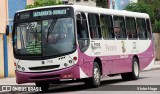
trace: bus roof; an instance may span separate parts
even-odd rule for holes
[[[108,9],[96,7],[87,6],[79,5],[55,5],[53,6],[47,6],[34,8],[28,9],[18,11],[16,12],[21,12],[33,10],[42,9],[50,8],[59,7],[73,7],[75,11],[91,13],[95,13],[106,14],[110,15],[125,16],[132,17],[145,18],[149,18],[149,15],[145,13],[135,12],[128,11],[124,10],[118,10]]]

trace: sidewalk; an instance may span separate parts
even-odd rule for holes
[[[155,61],[155,65],[151,68],[154,69],[160,68],[160,61]]]
[[[0,85],[18,85],[16,82],[16,78],[14,77],[10,77],[12,78],[0,78]],[[155,66],[151,68],[151,70],[156,69],[160,69],[160,61],[155,61],[154,65]],[[26,84],[19,84],[22,85],[36,85],[33,83],[28,83]]]
[[[17,84],[16,82],[16,78],[15,77],[12,77],[8,78],[1,78],[0,81],[0,85],[35,85],[35,83],[31,83],[21,84]]]

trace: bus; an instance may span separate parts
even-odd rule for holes
[[[51,83],[58,82],[64,80],[79,80],[84,81],[84,83],[92,87],[97,87],[100,85],[101,79],[107,76],[112,76],[120,74],[123,80],[137,80],[139,77],[139,72],[148,66],[152,62],[154,62],[153,44],[151,24],[149,15],[144,13],[133,12],[108,9],[93,7],[77,5],[56,5],[23,10],[16,12],[14,19],[13,30],[13,48],[15,60],[14,64],[15,66],[16,81],[18,84],[27,83],[34,83],[38,86],[42,88],[43,91],[48,90]]]

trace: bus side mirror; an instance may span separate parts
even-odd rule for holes
[[[9,33],[9,25],[7,25],[6,28],[6,34],[8,37]]]

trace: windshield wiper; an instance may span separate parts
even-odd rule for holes
[[[22,42],[21,43],[22,48],[26,47],[24,45],[24,40],[22,32],[22,27],[20,25],[20,38]]]
[[[58,18],[54,18],[51,23],[48,29],[47,36],[47,44],[48,42],[48,38],[49,36],[52,32],[56,23],[57,19]]]

